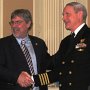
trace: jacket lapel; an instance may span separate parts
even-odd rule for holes
[[[11,37],[11,48],[14,52],[18,53],[18,54],[23,61],[25,58],[19,44],[18,43],[13,35]]]

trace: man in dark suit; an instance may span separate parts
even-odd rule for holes
[[[32,24],[32,18],[30,12],[26,9],[18,9],[13,12],[12,11],[11,18],[11,22],[9,22],[12,31],[12,35],[5,37],[1,39],[0,40],[0,90],[30,90],[31,87],[30,84],[31,79],[30,78],[31,72],[25,57],[22,51],[21,46],[21,41],[24,40],[25,40],[26,47],[27,47],[31,56],[32,61],[33,63],[34,73],[36,74],[40,73],[45,72],[47,67],[49,63],[49,60],[50,56],[47,52],[47,48],[44,41],[41,39],[34,36],[32,36],[28,35],[29,29],[31,28]],[[39,87],[35,87],[31,90],[47,90],[47,86],[41,86]]]
[[[86,8],[81,4],[77,2],[71,2],[67,4],[66,5],[63,11],[63,20],[65,24],[65,28],[68,30],[70,30],[72,34],[64,38],[61,42],[60,47],[58,51],[54,56],[55,64],[56,66],[54,71],[52,71],[34,76],[33,76],[35,84],[36,85],[44,85],[49,84],[56,81],[59,81],[59,86],[60,90],[88,90],[90,87],[90,28],[86,25],[86,21],[87,13]],[[71,35],[74,33],[74,36]]]

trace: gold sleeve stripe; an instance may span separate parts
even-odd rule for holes
[[[45,82],[45,84],[48,84],[46,76],[46,72],[45,74],[43,74]]]
[[[48,74],[46,73],[47,82],[49,85],[50,81],[48,77]]]
[[[41,85],[46,85],[50,83],[48,76],[48,74],[46,73],[42,74],[39,74],[39,77]]]
[[[45,85],[44,77],[42,73],[41,76],[41,77],[43,85]]]
[[[41,85],[43,85],[42,78],[41,80],[41,75],[39,73],[39,77]]]

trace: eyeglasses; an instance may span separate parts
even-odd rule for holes
[[[17,21],[12,21],[8,23],[11,25],[15,25],[13,24],[19,25],[23,22],[25,21],[19,20]]]

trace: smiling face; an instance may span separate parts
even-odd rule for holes
[[[73,7],[68,5],[68,6],[65,7],[63,11],[63,20],[65,24],[65,28],[68,30],[72,31],[73,32],[77,27],[83,23],[82,20],[82,14],[83,16],[82,11],[76,12],[75,11]]]
[[[26,37],[28,33],[28,29],[30,25],[30,22],[26,23],[24,19],[20,17],[16,16],[16,17],[12,19],[10,23],[13,35],[17,38],[25,38]]]

